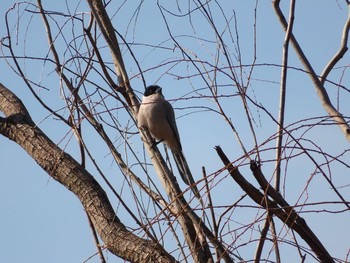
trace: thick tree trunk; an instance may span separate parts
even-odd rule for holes
[[[68,154],[61,149],[54,143],[35,125],[23,104],[17,97],[0,83],[0,109],[7,118],[0,118],[0,133],[21,146],[50,176],[65,186],[77,196],[91,219],[95,228],[108,249],[116,255],[132,262],[176,262],[159,244],[149,240],[142,239],[127,230],[125,226],[120,222],[111,205],[105,192],[91,174],[86,170]]]

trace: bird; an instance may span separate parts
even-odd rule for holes
[[[174,110],[171,104],[163,96],[161,87],[157,85],[151,85],[145,89],[140,106],[137,117],[138,126],[140,127],[147,128],[154,138],[158,140],[158,143],[163,142],[170,148],[180,175],[185,184],[190,186],[195,196],[201,201],[201,198],[193,178],[189,167],[183,152],[179,134],[176,122]]]

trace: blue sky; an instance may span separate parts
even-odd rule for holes
[[[98,257],[92,257],[96,252],[83,208],[75,196],[48,176],[19,146],[4,137],[0,137],[0,154],[1,176],[0,207],[2,214],[0,221],[0,262],[85,262],[99,262]],[[157,83],[163,87],[163,92],[168,99],[173,99],[184,150],[196,179],[200,179],[201,166],[205,165],[209,175],[223,167],[213,149],[214,145],[220,145],[232,161],[239,160],[243,153],[225,121],[212,111],[203,111],[203,106],[216,109],[212,100],[198,97],[209,94],[202,79],[198,77],[180,78],[197,73],[194,68],[183,63],[175,64],[175,60],[181,58],[179,50],[175,49],[166,28],[156,1],[143,2],[140,13],[135,17],[136,1],[124,4],[117,12],[120,3],[112,1],[108,10],[110,15],[115,14],[113,21],[114,26],[132,45],[133,51],[145,73],[147,84]],[[297,121],[326,115],[309,78],[301,70],[302,66],[291,47],[289,65],[297,69],[288,71],[286,114],[286,124],[296,129],[293,135],[302,137],[303,146],[314,150],[318,148],[337,156],[350,147],[337,126],[320,126],[308,130],[300,125],[317,122],[313,120],[291,125]],[[306,0],[297,2],[294,32],[316,72],[320,73],[339,46],[342,28],[347,16],[347,8],[343,1],[329,1]],[[249,88],[249,95],[253,97],[277,119],[280,73],[281,58],[284,34],[273,11],[270,1],[259,1],[257,10],[256,47],[256,62]],[[283,193],[290,204],[298,204],[338,200],[308,159],[301,155],[284,162]],[[71,131],[53,118],[39,106],[22,81],[10,68],[4,59],[0,59],[0,82],[9,88],[20,97],[29,110],[33,119],[50,138],[75,157],[79,159],[79,153]],[[313,206],[308,206],[302,215],[333,256],[345,260],[350,245],[348,212],[338,214],[313,212]],[[215,44],[202,39],[216,39],[207,21],[195,11],[191,18],[167,16],[170,28],[182,46],[210,64],[215,60]],[[237,24],[231,21],[230,25],[236,25],[239,33],[239,42],[234,37],[228,46],[235,66],[238,62],[235,58],[239,44],[242,65],[251,65],[254,57],[254,13],[255,1],[238,1],[223,3],[224,12],[231,15],[235,12]],[[50,90],[36,89],[41,98],[57,110],[65,106],[60,85],[52,64],[40,62],[26,61],[26,74]],[[19,31],[17,51],[22,52],[25,43],[25,55],[44,55],[49,53],[44,28],[39,18],[27,16],[21,17],[20,28],[13,27],[13,32]],[[264,143],[277,129],[275,124],[262,110],[250,105],[259,144],[263,144],[264,172],[271,178],[274,152],[270,149],[276,142]],[[239,97],[221,98],[222,106],[237,129],[247,149],[251,150],[254,145]],[[120,172],[106,148],[95,134],[87,129],[90,147],[112,183],[121,189]],[[243,193],[227,174],[221,173],[215,182],[220,182],[212,190],[217,205],[228,205],[237,200]],[[334,161],[329,167],[323,166],[346,199],[350,200],[348,170]],[[123,44],[122,49],[131,84],[141,97],[143,88],[136,65]],[[337,101],[337,93],[341,94],[339,104],[343,114],[349,117],[350,109],[347,103],[349,94],[338,89],[333,85],[327,85],[333,103]],[[231,217],[233,226],[251,222],[256,216],[256,211],[238,210]],[[349,76],[344,68],[339,68],[330,75],[332,81],[348,86]],[[68,13],[66,3],[62,1],[43,1],[44,8]],[[88,11],[84,2],[69,1],[69,10]],[[0,8],[0,19],[4,22],[4,13],[13,5],[14,1],[4,0]],[[56,41],[63,61],[69,57],[62,39]],[[114,115],[120,117],[121,126],[128,127],[129,121],[121,111],[113,110]],[[138,134],[129,138],[142,157],[142,150]],[[251,249],[255,249],[255,244],[239,251],[244,258],[252,257]],[[219,89],[220,94],[231,94],[236,92],[230,85]],[[242,244],[258,229],[252,229],[249,233],[245,233],[237,243]],[[345,207],[326,205],[314,209],[341,210]],[[225,30],[224,20],[219,15],[216,21],[219,30]],[[107,48],[101,46],[101,51],[106,61],[111,61]],[[231,80],[220,75],[218,84],[229,85]],[[247,180],[254,181],[248,168],[243,166],[241,171],[247,175]],[[123,262],[116,257],[107,253],[108,262]],[[348,53],[337,66],[348,66]],[[170,12],[178,13],[178,6],[167,6]],[[88,162],[88,168],[94,176],[98,177],[95,169]],[[117,213],[127,222],[128,218],[120,208]],[[188,3],[180,2],[180,8],[184,14]],[[118,108],[118,103],[108,100],[111,108]],[[314,158],[321,163],[326,161],[315,153]],[[243,77],[244,84],[250,68],[246,67]],[[4,27],[0,27],[0,39],[5,35]],[[348,162],[350,156],[346,153],[341,159]],[[13,26],[17,12],[11,12]],[[121,141],[117,134],[114,138],[117,145]],[[296,150],[285,153],[292,155],[301,151]],[[298,260],[294,251],[289,257]],[[229,42],[229,34],[225,31],[225,40]],[[111,203],[117,204],[115,198],[111,196]],[[102,86],[107,84],[102,81],[95,80]],[[295,145],[289,137],[289,147]],[[24,35],[31,36],[23,43]],[[139,173],[140,178],[146,180],[145,175]],[[159,1],[161,5],[166,6],[166,1]],[[289,10],[287,2],[283,11]],[[225,63],[224,59],[220,56],[220,63]],[[314,262],[309,256],[306,262]],[[213,8],[214,14],[220,10]],[[159,45],[163,49],[153,48]],[[283,232],[287,237],[291,233]]]

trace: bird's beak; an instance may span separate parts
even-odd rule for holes
[[[162,94],[162,88],[158,87],[160,88],[157,88],[156,93],[158,93]]]

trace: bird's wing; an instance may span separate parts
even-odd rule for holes
[[[166,116],[168,122],[174,134],[175,134],[176,140],[179,146],[179,150],[182,151],[182,147],[180,139],[179,134],[176,123],[174,110],[170,103],[167,101],[164,102],[165,112],[169,113]]]
[[[167,113],[166,117],[170,127],[175,135],[177,141],[179,146],[179,151],[172,151],[173,153],[174,159],[178,169],[180,175],[185,183],[191,187],[191,189],[202,205],[203,207],[203,203],[199,192],[197,188],[191,172],[187,162],[183,153],[179,135],[176,123],[174,110],[170,103],[167,101],[165,101],[164,106]]]

